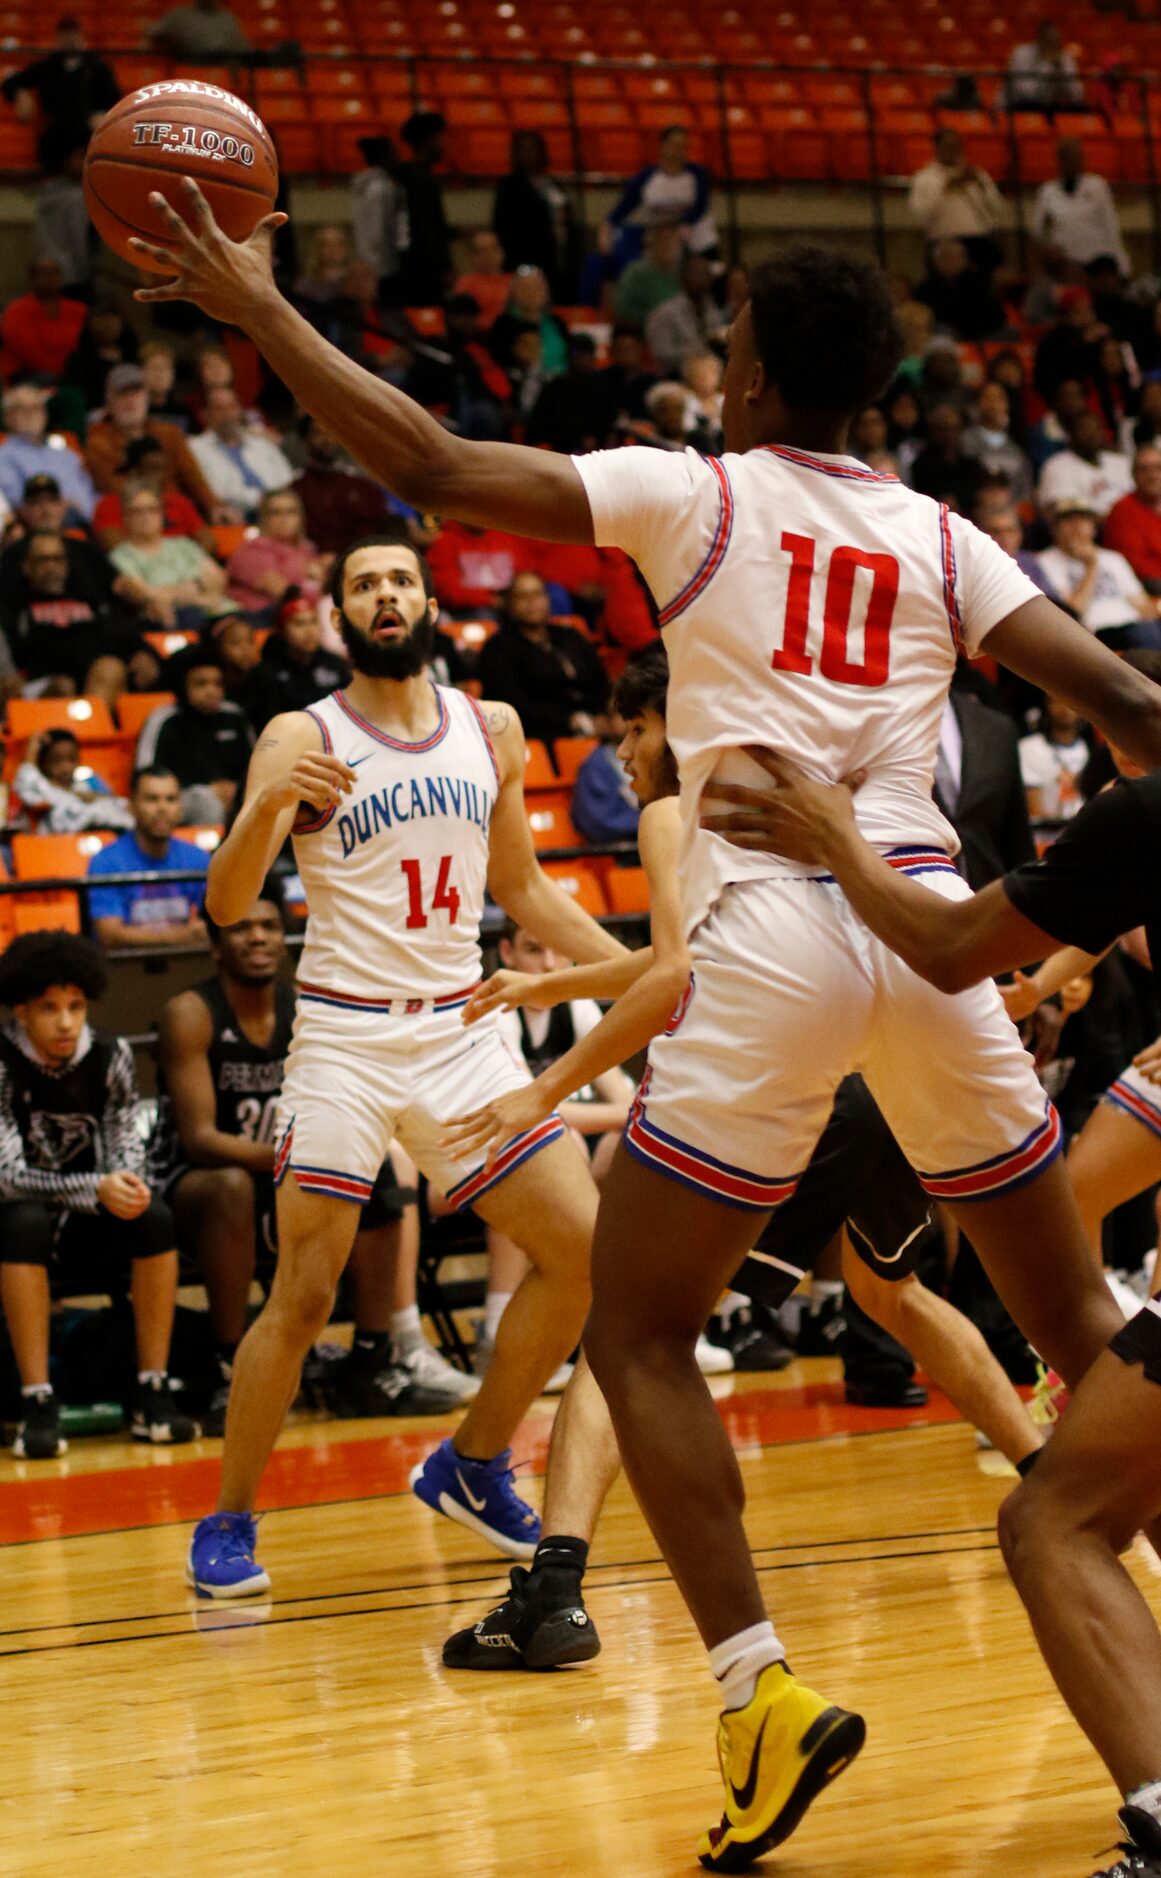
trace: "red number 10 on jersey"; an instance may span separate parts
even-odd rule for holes
[[[837,683],[879,688],[888,681],[889,636],[901,573],[896,559],[889,554],[869,552],[841,545],[830,554],[823,613],[823,639],[818,664],[819,674]],[[781,549],[791,556],[783,643],[773,654],[772,669],[810,675],[815,664],[806,649],[809,626],[809,610],[817,544],[812,538],[786,532],[781,537]],[[863,661],[855,664],[847,655],[856,573],[863,568],[873,577],[865,615]]]

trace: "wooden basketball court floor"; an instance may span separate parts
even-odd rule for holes
[[[264,1487],[260,1551],[275,1580],[271,1600],[223,1607],[198,1602],[181,1577],[190,1523],[213,1502],[218,1443],[166,1452],[108,1440],[78,1440],[60,1463],[0,1462],[4,1703],[0,1873],[10,1878],[541,1878],[672,1878],[697,1871],[693,1844],[718,1811],[714,1694],[700,1646],[628,1491],[619,1484],[599,1530],[587,1595],[605,1647],[595,1664],[555,1675],[446,1674],[439,1663],[444,1634],[481,1614],[504,1583],[504,1562],[409,1496],[406,1472],[447,1428],[439,1422],[340,1423],[304,1420],[287,1430]],[[865,1753],[762,1869],[785,1878],[1082,1878],[1115,1836],[1114,1791],[1052,1689],[996,1550],[994,1513],[1009,1488],[941,1397],[917,1415],[846,1409],[834,1364],[815,1360],[776,1377],[726,1378],[713,1386],[747,1480],[749,1527],[769,1605],[798,1670],[835,1700],[862,1708],[870,1727]],[[541,1470],[552,1409],[545,1402],[523,1427],[516,1452]],[[1132,1569],[1156,1604],[1161,1570],[1142,1547]]]

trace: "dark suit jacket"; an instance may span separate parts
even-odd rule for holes
[[[977,891],[1035,854],[1020,769],[1017,731],[1010,717],[991,708],[971,694],[956,688],[951,693],[952,705],[962,733],[963,755],[959,796],[953,812],[935,790],[935,801],[959,833],[963,849],[959,864],[973,890]]]

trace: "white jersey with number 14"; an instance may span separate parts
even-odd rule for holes
[[[855,808],[862,834],[877,846],[926,845],[956,852],[957,839],[930,795],[941,713],[959,649],[974,656],[994,625],[1039,593],[1003,550],[961,516],[850,458],[769,446],[718,460],[635,447],[574,458],[589,497],[597,545],[621,547],[636,560],[657,602],[671,669],[667,732],[681,771],[686,925],[692,931],[731,881],[811,871],[771,856],[746,853],[697,828],[698,801],[710,776],[770,784],[738,749],[749,742],[774,748],[817,777],[832,780],[866,770]]]

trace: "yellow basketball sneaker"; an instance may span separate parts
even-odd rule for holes
[[[811,1802],[857,1755],[866,1739],[864,1718],[827,1703],[825,1699],[799,1682],[781,1661],[760,1672],[753,1698],[744,1708],[724,1711],[719,1719],[718,1756],[725,1787],[725,1809],[720,1824],[710,1828],[698,1844],[698,1857],[705,1868],[730,1872],[743,1871],[766,1852],[784,1841],[797,1827]]]

